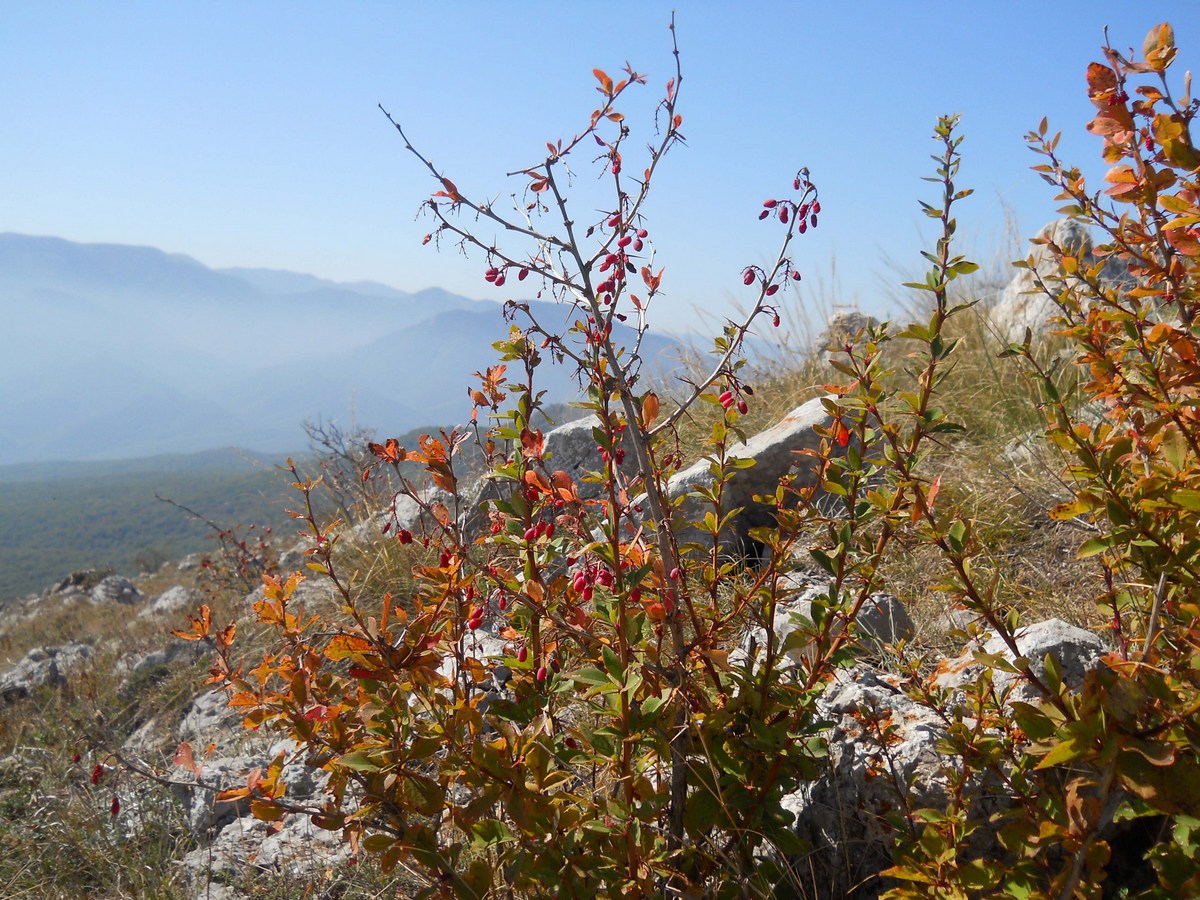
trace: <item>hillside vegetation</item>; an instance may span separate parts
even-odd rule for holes
[[[1102,195],[1056,155],[1058,140],[1045,121],[1026,137],[1068,217],[1093,229],[1097,242],[1066,241],[1067,227],[1043,230],[1016,283],[1047,302],[1052,321],[987,308],[976,265],[959,252],[954,211],[967,197],[958,117],[938,118],[929,216],[935,229],[905,322],[858,321],[791,366],[755,370],[739,352],[753,326],[775,327],[800,272],[793,256],[822,213],[818,187],[801,168],[754,212],[780,239],[775,263],[743,269],[746,306],[669,397],[643,373],[638,337],[663,280],[642,206],[660,164],[681,141],[679,49],[646,146],[620,108],[647,80],[629,66],[616,78],[596,68],[597,109],[518,178],[529,201],[507,208],[467,196],[396,127],[405,148],[433,179],[423,209],[433,229],[483,257],[488,282],[531,278],[575,314],[565,331],[531,317],[495,346],[500,362],[480,366],[467,429],[356,444],[346,475],[375,491],[356,527],[335,514],[338,482],[289,467],[300,539],[251,592],[238,554],[205,571],[197,605],[168,648],[153,654],[156,607],[69,587],[25,604],[0,635],[12,659],[32,650],[0,684],[0,885],[11,895],[508,898],[627,897],[896,900],[1175,898],[1200,895],[1200,155],[1189,134],[1200,104],[1172,93],[1173,31],[1166,23],[1151,29],[1135,62],[1107,45],[1085,81],[1108,171]],[[588,419],[573,443],[542,428],[539,374],[551,355],[576,364]],[[576,228],[565,160],[579,147],[613,197]],[[195,575],[166,566],[144,585],[150,596]],[[38,644],[73,627],[89,642],[46,650]]]

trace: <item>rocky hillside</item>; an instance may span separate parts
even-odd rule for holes
[[[211,647],[169,636],[202,601],[212,606],[215,621],[237,621],[252,650],[262,648],[251,610],[261,592],[240,587],[231,573],[190,558],[133,578],[77,571],[40,594],[28,596],[0,624],[0,839],[8,852],[0,863],[0,893],[33,892],[43,896],[250,897],[412,895],[420,886],[404,873],[386,876],[299,812],[270,822],[252,818],[246,799],[217,800],[220,791],[245,785],[282,753],[288,802],[300,809],[322,804],[326,775],[279,735],[242,728],[242,715],[204,685]],[[948,796],[938,744],[949,726],[903,691],[906,675],[890,648],[902,641],[939,688],[951,695],[979,673],[978,655],[1015,664],[1018,657],[960,609],[948,608],[919,556],[889,572],[890,591],[872,596],[857,620],[863,651],[825,687],[819,703],[829,753],[817,777],[783,802],[805,847],[802,879],[819,897],[875,897],[881,871],[892,863],[888,816],[895,806],[894,784],[911,785],[915,804],[936,806]],[[1019,652],[1042,677],[1049,656],[1064,684],[1076,687],[1105,652],[1072,551],[1078,539],[1067,525],[1050,523],[1044,512],[1056,499],[1056,457],[1024,422],[975,402],[976,426],[932,463],[948,480],[944,498],[984,521],[997,558],[1006,560],[1002,586],[1033,623],[1019,633]],[[798,365],[802,372],[761,382],[755,401],[771,411],[738,454],[756,461],[728,486],[727,502],[745,509],[724,531],[726,545],[753,556],[752,530],[767,513],[754,502],[788,472],[807,472],[797,451],[814,446],[814,425],[830,423],[819,398],[796,405],[797,384],[818,384],[828,360],[819,356]],[[389,535],[422,529],[418,508],[404,503],[346,534],[340,550],[351,567],[365,571],[371,589],[404,591],[414,556]],[[828,593],[829,580],[799,558],[788,573],[771,626],[782,639],[809,617],[814,599]],[[598,468],[598,451],[587,420],[547,432],[546,449],[560,469],[576,473]],[[1002,329],[1039,325],[1015,286],[992,320],[980,319],[964,353],[990,360]],[[501,623],[482,619],[471,641],[471,653],[484,660],[502,653]],[[750,628],[728,658],[734,666],[756,667],[766,632]],[[681,499],[711,477],[704,462],[675,474],[671,494]],[[302,585],[297,599],[311,609],[333,609],[328,587],[315,577]],[[269,565],[285,573],[303,565],[301,547],[279,547]],[[978,372],[967,363],[957,390],[956,398],[976,396]],[[870,722],[890,722],[887,741],[872,742]],[[834,347],[863,321],[841,320]],[[488,690],[501,697],[507,691],[499,667]],[[1012,385],[992,384],[991,393],[1013,403]],[[461,525],[478,530],[485,521],[467,510]],[[787,652],[798,665],[807,647],[794,641]],[[995,676],[998,692],[1016,681],[1000,670]],[[492,488],[481,484],[472,496],[482,503]],[[1004,702],[1028,700],[1020,686]],[[54,863],[70,857],[70,872]],[[982,835],[981,854],[993,850]]]

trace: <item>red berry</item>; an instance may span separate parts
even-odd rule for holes
[[[681,575],[680,568],[676,567],[671,570],[670,575],[671,580],[678,580]]]
[[[473,631],[477,630],[481,627],[482,623],[482,618],[473,618],[469,620],[468,625],[469,629]]]
[[[640,588],[636,587],[630,591],[629,595],[629,599],[631,603],[639,603],[641,598],[641,593]]]
[[[775,294],[779,289],[779,284],[773,284],[766,288],[765,295],[767,296],[771,296]]]
[[[740,400],[737,405],[738,410],[741,414],[745,415],[748,411],[748,403],[744,400]]]
[[[521,647],[518,653],[517,658],[519,662],[524,663],[528,660],[528,649],[525,647]]]
[[[779,328],[781,320],[779,315],[777,313],[773,318],[773,327]]]
[[[766,219],[770,214],[769,210],[764,209],[759,215],[760,220]]]
[[[818,216],[814,213],[811,217],[810,221],[813,228],[816,228],[818,224]]]
[[[96,764],[91,773],[91,782],[93,785],[97,785],[101,779],[104,773],[104,766],[101,764]]]
[[[110,811],[112,816],[118,816],[120,809],[120,802],[118,797],[114,795],[111,802]]]
[[[548,676],[548,670],[544,665],[538,668],[536,675],[536,680],[540,683],[545,682]]]
[[[719,401],[722,406],[727,409],[734,403],[734,396],[731,390],[727,390],[719,395]]]
[[[518,280],[521,281],[525,280],[529,274],[529,268],[522,268],[518,274]]]
[[[812,213],[816,214],[820,213],[821,209],[821,205],[820,205],[819,201],[814,201],[812,205]]]
[[[410,530],[404,529],[399,529],[396,536],[400,543],[405,545],[413,543],[413,536]]]
[[[495,278],[494,285],[501,288],[505,282],[505,275],[500,275]]]
[[[768,209],[775,208],[779,202],[775,199],[769,199],[763,202],[763,206]]]
[[[754,282],[755,278],[753,270],[749,268],[747,268],[744,273],[743,280],[745,285],[749,286]]]
[[[503,595],[498,598],[497,603],[498,609],[502,612],[506,610],[507,606],[507,598]]]
[[[577,742],[572,737],[567,737],[564,742],[564,744],[568,749],[573,750],[577,748]]]
[[[537,535],[535,528],[528,528],[524,533],[524,540],[527,542],[532,542],[536,539]]]
[[[644,228],[637,230],[637,237],[643,239],[648,236],[648,230]]]
[[[780,222],[787,224],[789,217],[789,212],[788,207],[784,206],[779,208],[779,212],[778,214]]]
[[[554,672],[557,673],[560,671],[560,665],[557,658],[552,658],[550,662],[551,667]]]

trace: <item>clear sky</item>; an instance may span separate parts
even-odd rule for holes
[[[1150,25],[1169,19],[1182,49],[1178,70],[1200,61],[1200,5],[1192,2],[697,2],[609,2],[67,3],[0,1],[0,229],[82,241],[146,244],[194,256],[208,265],[288,268],[338,280],[374,279],[410,291],[436,285],[468,296],[501,298],[482,278],[483,263],[419,245],[428,227],[413,214],[432,186],[375,106],[380,102],[405,123],[411,137],[465,190],[502,197],[515,188],[503,173],[540,161],[546,140],[576,132],[595,103],[593,66],[616,73],[627,60],[651,79],[629,121],[647,139],[645,117],[672,71],[667,23],[674,6],[685,79],[681,106],[688,145],[670,156],[649,211],[666,277],[656,323],[677,330],[694,325],[697,308],[721,312],[742,292],[740,269],[774,255],[778,230],[756,220],[762,200],[784,190],[798,166],[807,165],[821,190],[822,224],[797,246],[796,260],[828,301],[879,309],[904,268],[919,270],[924,224],[916,199],[930,197],[930,130],[939,112],[962,112],[965,160],[959,184],[977,189],[960,213],[960,227],[985,263],[1003,241],[1009,219],[1026,235],[1055,216],[1051,192],[1027,169],[1035,160],[1021,139],[1045,115],[1064,133],[1062,156],[1098,171],[1098,143],[1082,130],[1089,113],[1082,72],[1098,54],[1106,23],[1114,45],[1139,47]]]

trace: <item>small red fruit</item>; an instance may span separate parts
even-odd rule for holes
[[[771,199],[764,201],[763,206],[768,209],[771,209],[776,207],[779,202],[775,199]]]
[[[110,809],[111,815],[115,817],[119,814],[120,808],[120,802],[118,797],[114,794],[111,804]]]
[[[726,390],[718,396],[719,401],[722,406],[727,409],[734,403],[734,397],[733,392],[729,390]]]
[[[761,220],[766,219],[770,214],[770,210],[763,209],[760,213],[758,218]]]
[[[518,662],[524,663],[528,660],[528,649],[525,647],[521,647],[517,655]]]
[[[748,411],[748,403],[744,400],[740,400],[737,405],[738,411],[744,416]]]
[[[413,536],[410,530],[404,529],[398,529],[396,536],[398,541],[404,545],[411,544],[413,541]]]
[[[744,284],[748,286],[754,283],[755,277],[753,270],[749,268],[747,268],[744,273],[743,280]]]
[[[536,680],[540,683],[544,683],[548,676],[548,670],[544,665],[538,668],[536,675]]]
[[[97,785],[100,781],[104,773],[104,766],[101,764],[97,764],[93,769],[91,775],[91,781],[92,785]]]

